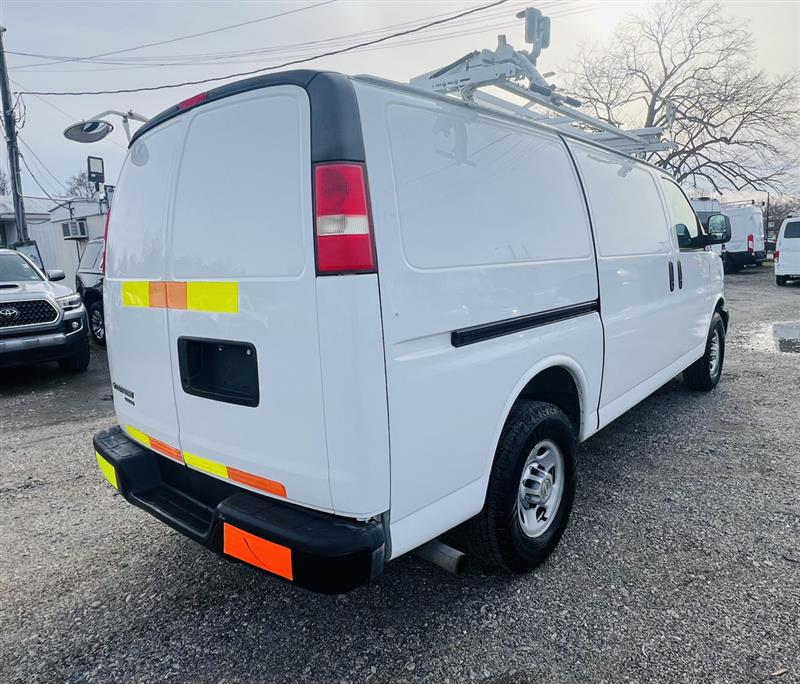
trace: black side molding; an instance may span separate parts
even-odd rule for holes
[[[451,343],[453,347],[459,347],[549,324],[569,319],[599,311],[599,300],[591,301],[549,310],[542,312],[456,330],[451,333]]]

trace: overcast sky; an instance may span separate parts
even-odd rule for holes
[[[30,0],[0,0],[0,23],[8,29],[4,36],[6,50],[45,57],[8,54],[12,90],[61,91],[111,90],[181,82],[246,71],[326,51],[322,41],[338,38],[332,46],[341,47],[418,23],[486,4],[491,0],[440,1],[420,0],[328,0],[227,2],[207,1],[50,2]],[[343,55],[322,58],[302,65],[351,73],[369,73],[401,81],[445,64],[471,50],[496,47],[496,34],[503,32],[517,49],[523,48],[522,23],[513,16],[522,6],[537,6],[552,17],[552,42],[539,61],[541,72],[556,70],[573,56],[581,42],[604,41],[625,13],[642,12],[647,2],[512,0],[505,4],[436,28]],[[33,152],[20,148],[41,184],[52,194],[63,193],[60,182],[85,167],[87,154],[104,157],[108,182],[114,183],[124,156],[126,140],[120,125],[107,140],[90,146],[67,142],[61,133],[68,124],[108,109],[132,109],[148,117],[210,86],[191,86],[146,93],[85,96],[24,96],[27,114],[21,136]],[[723,1],[727,13],[745,20],[754,35],[758,66],[777,74],[800,69],[800,0],[747,1]],[[99,55],[305,8],[309,9],[212,34],[97,58],[104,63],[53,60]],[[25,195],[44,195],[26,172],[23,179]],[[3,168],[8,168],[5,148],[0,154]],[[246,55],[230,53],[260,50]]]

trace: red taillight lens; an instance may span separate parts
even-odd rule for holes
[[[317,274],[329,274],[376,272],[375,257],[369,215],[365,170],[363,164],[351,163],[328,163],[317,165],[314,170],[315,192],[315,224],[317,255]]]
[[[187,100],[182,101],[177,105],[180,110],[185,110],[200,104],[204,102],[207,98],[207,93],[203,92],[186,99]]]
[[[747,238],[747,250],[752,253],[754,250],[754,236],[753,234],[749,234]]]
[[[103,254],[100,268],[101,272],[105,273],[106,269],[107,250],[108,242],[108,236],[109,224],[111,212],[110,207],[105,220],[104,235]]]
[[[779,258],[779,251],[776,250],[773,255],[773,258],[774,262],[778,262]]]

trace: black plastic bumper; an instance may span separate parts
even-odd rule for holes
[[[118,426],[94,435],[94,450],[113,467],[117,489],[131,503],[143,509],[182,533],[230,560],[242,560],[302,587],[322,593],[342,593],[368,583],[382,572],[384,561],[384,530],[379,520],[360,522],[304,508],[256,494],[199,472],[156,454],[128,438]],[[235,547],[243,541],[248,551],[252,545],[255,555],[251,558],[263,557],[257,545],[264,544],[285,558],[274,571],[236,554]]]
[[[59,328],[23,335],[0,335],[0,367],[5,368],[57,361],[69,358],[81,351],[81,347],[88,345],[88,327],[85,314],[77,320],[81,320],[81,329],[73,331],[66,325],[74,319],[63,322]]]

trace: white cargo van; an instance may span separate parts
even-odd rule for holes
[[[567,523],[575,491],[575,447],[679,373],[693,390],[711,390],[722,374],[727,322],[721,261],[706,247],[728,237],[706,233],[676,181],[654,166],[536,123],[386,81],[314,71],[291,71],[242,81],[200,94],[155,116],[136,133],[120,176],[108,232],[104,299],[110,368],[118,427],[94,436],[99,468],[127,500],[218,553],[317,591],[342,592],[376,578],[387,562],[458,526],[475,555],[509,572],[530,571],[554,549]]]
[[[784,286],[790,278],[800,278],[800,217],[796,218],[787,218],[782,224],[778,234],[774,256],[774,269],[777,285]]]
[[[711,215],[722,213],[729,218],[731,229],[731,240],[726,244],[714,246],[713,251],[719,254],[723,261],[724,271],[728,273],[736,272],[747,266],[760,266],[766,258],[763,212],[760,206],[751,204],[736,204],[732,203],[722,204],[718,200],[707,197],[691,198],[691,203],[702,223],[706,224]]]

